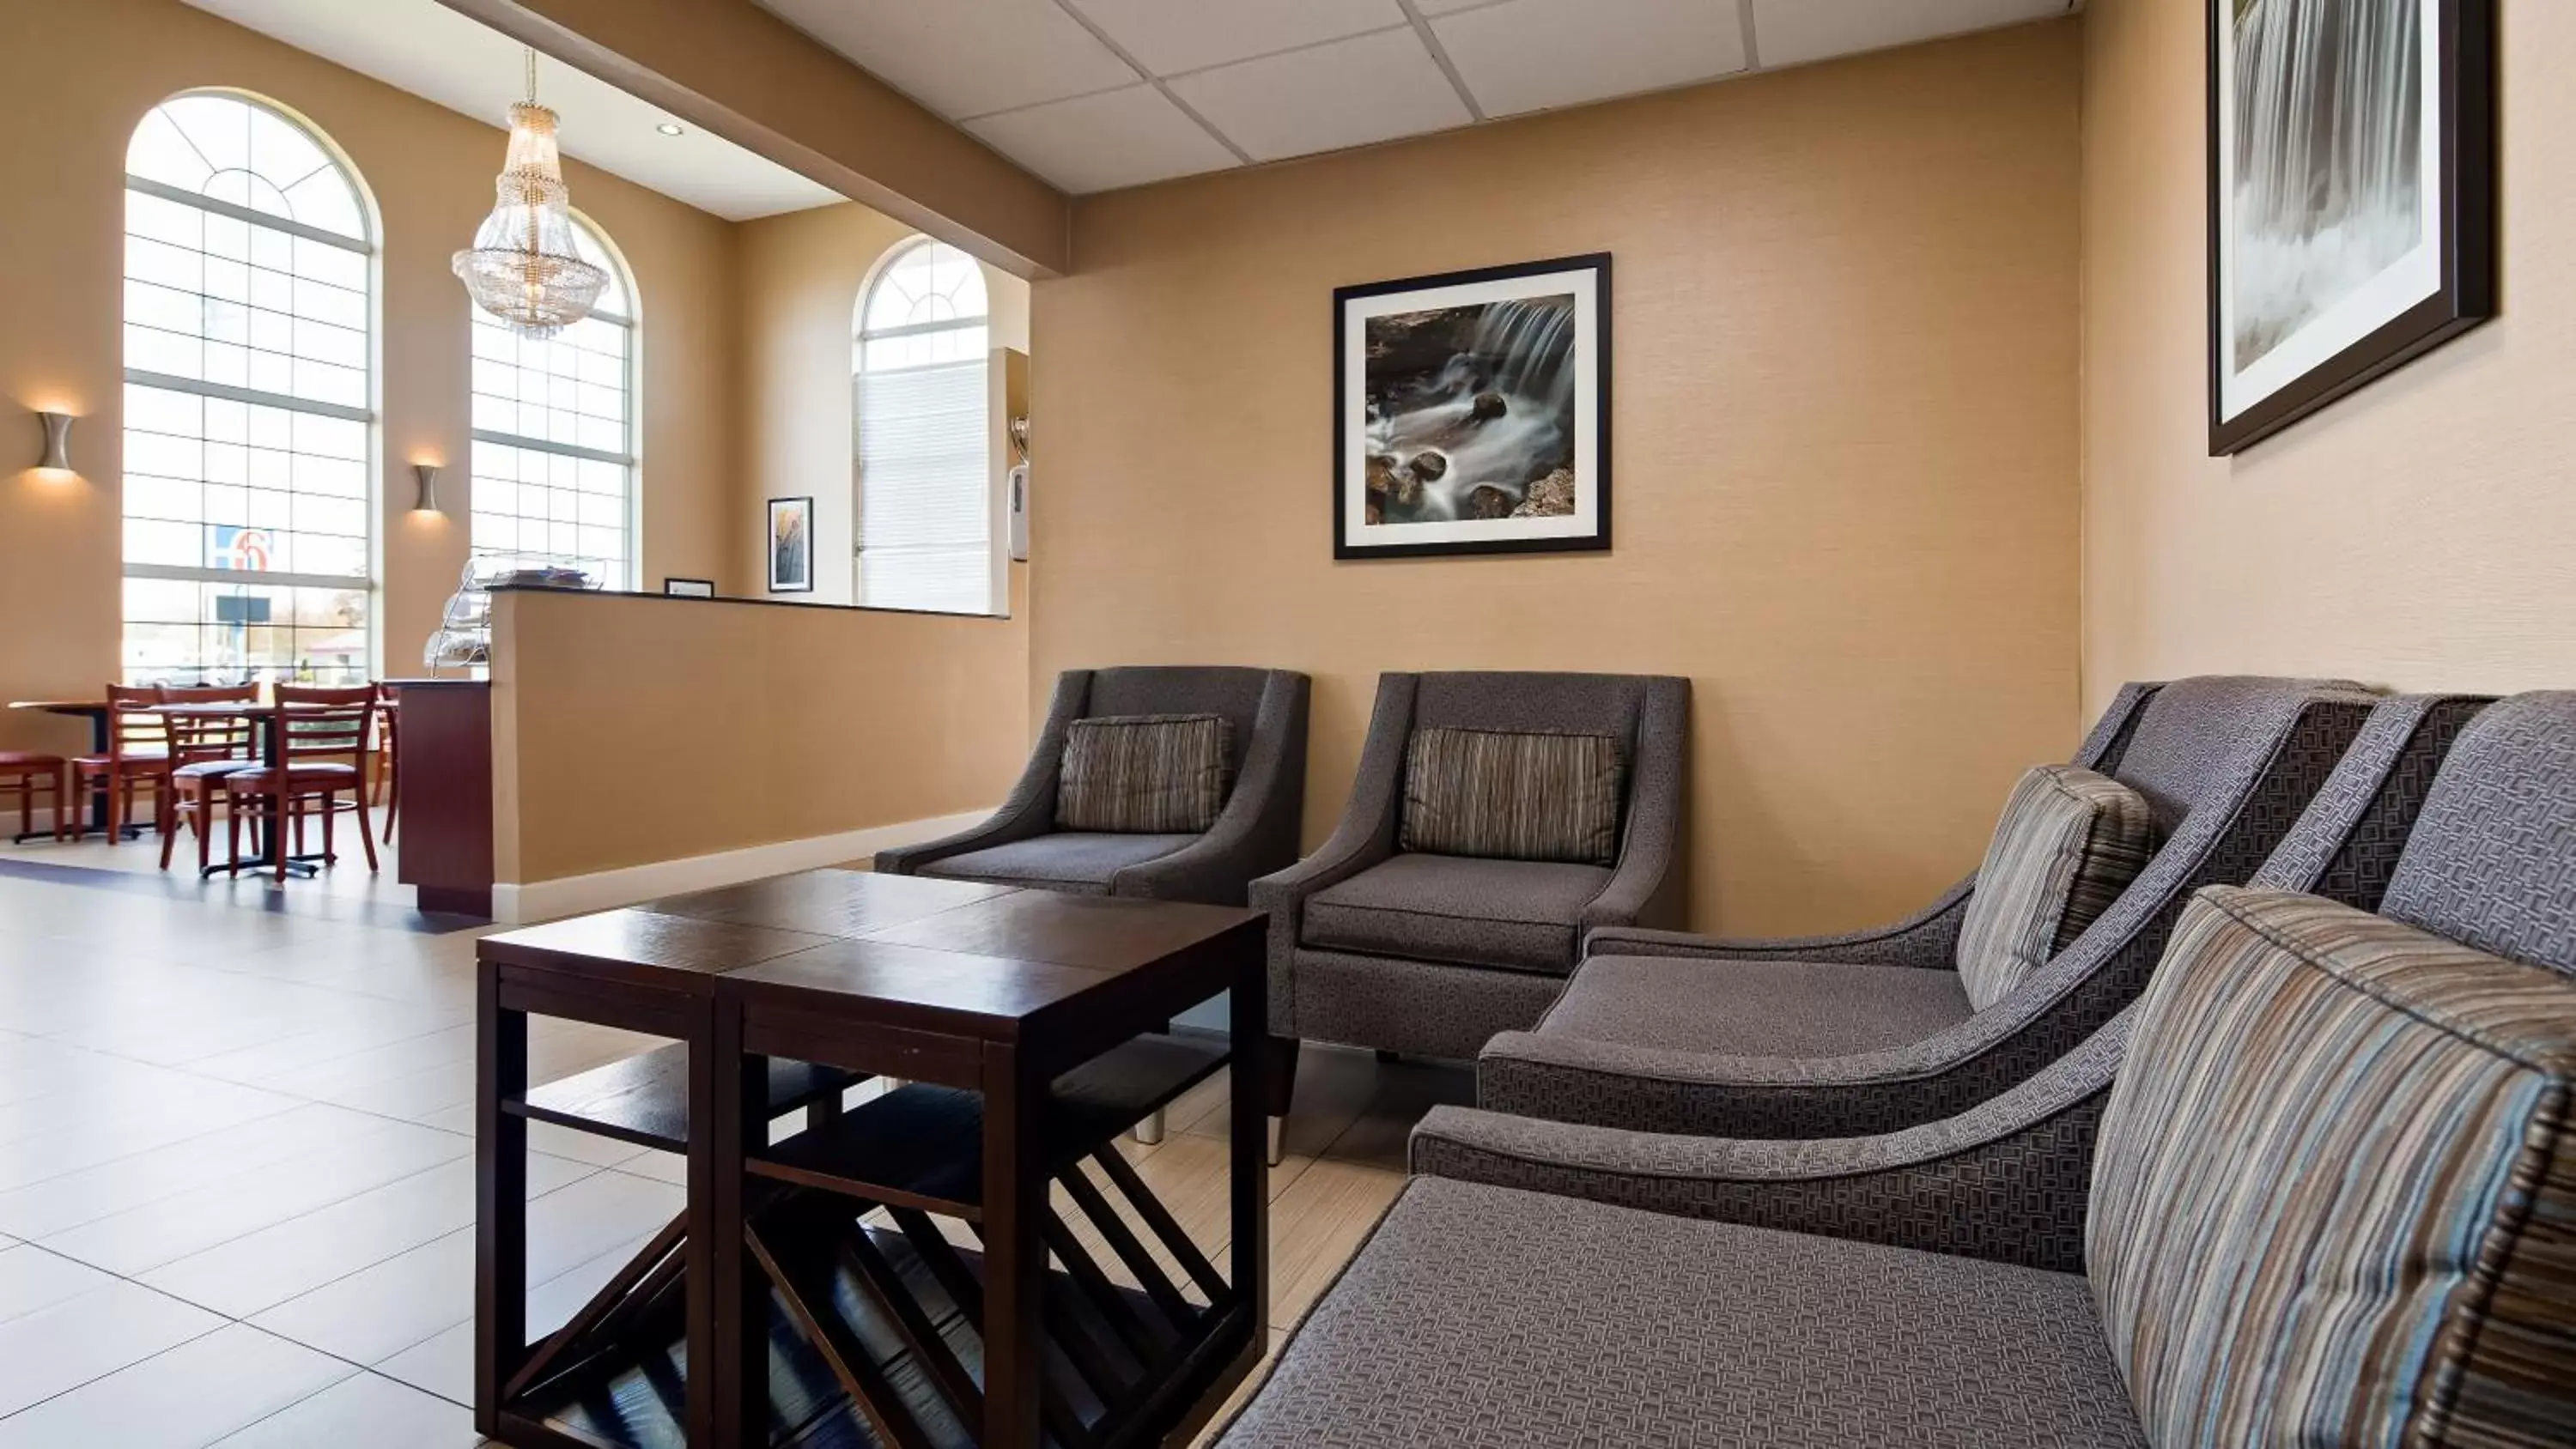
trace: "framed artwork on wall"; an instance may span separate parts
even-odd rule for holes
[[[813,591],[813,497],[768,499],[768,590],[773,593],[800,593]]]
[[[2208,0],[2210,452],[2236,453],[2485,321],[2495,310],[2494,0]]]
[[[1337,559],[1600,550],[1610,548],[1611,257],[1602,253],[1338,288],[1335,303],[1334,554]]]

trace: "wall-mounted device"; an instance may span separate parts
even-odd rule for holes
[[[1009,471],[1007,477],[1007,542],[1009,557],[1016,562],[1026,562],[1030,554],[1029,531],[1029,419],[1023,415],[1009,420],[1008,433],[1012,447],[1019,459]]]

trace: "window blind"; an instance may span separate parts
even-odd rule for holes
[[[992,524],[986,363],[980,355],[971,360],[860,374],[856,379],[859,459],[858,602],[867,606],[961,613],[994,613]]]

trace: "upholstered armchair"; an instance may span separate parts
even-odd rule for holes
[[[2506,699],[2387,702],[2251,885],[2195,893],[2146,994],[2046,1069],[1963,1113],[1881,1136],[1799,1141],[1689,1137],[1436,1108],[1413,1137],[1413,1180],[1217,1438],[1221,1449],[1385,1442],[1509,1449],[1600,1439],[1689,1443],[1749,1426],[1783,1449],[1888,1441],[1939,1449],[2155,1449],[2203,1443],[2555,1443],[2576,1413],[2576,1343],[2561,1225],[2576,1218],[2576,1130],[2564,1115],[2576,1065],[2576,693]],[[2334,1285],[2333,1313],[2316,1312],[2317,1284]],[[2376,909],[2316,891],[2363,891]]]
[[[1074,892],[1240,905],[1249,880],[1295,860],[1303,802],[1309,680],[1296,672],[1233,667],[1123,667],[1066,671],[1058,680],[1050,711],[1024,771],[1000,808],[987,820],[957,835],[878,853],[876,870]],[[1068,741],[1080,722],[1207,718],[1223,720],[1225,767],[1220,806],[1204,831],[1074,829],[1059,823],[1059,799]]]
[[[1492,1033],[1533,1025],[1563,985],[1584,932],[1608,926],[1679,926],[1685,909],[1688,682],[1682,678],[1578,674],[1463,673],[1383,674],[1348,807],[1331,837],[1310,857],[1253,883],[1250,904],[1269,913],[1271,1057],[1269,1076],[1273,1160],[1292,1095],[1297,1044],[1302,1037],[1438,1058],[1469,1059]],[[1428,750],[1440,735],[1468,750],[1527,741],[1546,752],[1588,746],[1616,762],[1615,775],[1566,759],[1447,768],[1435,789]],[[1587,806],[1599,853],[1513,848],[1514,832]],[[1423,848],[1449,842],[1407,834],[1435,814],[1463,838],[1491,837],[1469,851]]]
[[[2123,691],[2078,758],[2145,801],[2161,845],[2087,926],[1991,995],[1978,992],[1959,945],[1981,894],[2020,889],[2017,880],[1969,878],[1920,915],[1893,927],[1839,937],[1747,942],[1611,927],[1591,933],[1583,963],[1534,1028],[1496,1033],[1478,1058],[1478,1105],[1505,1113],[1655,1131],[1742,1138],[1824,1138],[1892,1132],[1958,1115],[2028,1079],[2084,1042],[2137,997],[2191,891],[2210,884],[2242,884],[2265,861],[2347,751],[2377,698],[2345,683],[2207,676]]]

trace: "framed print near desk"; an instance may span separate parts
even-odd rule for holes
[[[768,590],[773,593],[813,592],[813,497],[768,499]]]

